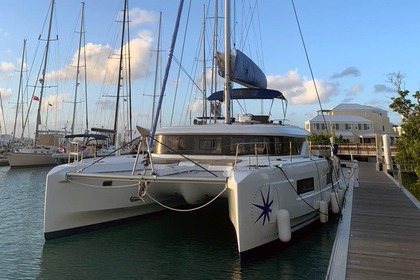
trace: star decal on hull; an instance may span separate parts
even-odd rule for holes
[[[252,204],[256,207],[260,209],[261,209],[261,213],[254,223],[256,223],[261,219],[263,219],[263,224],[264,226],[266,221],[270,222],[270,214],[272,211],[271,207],[273,203],[273,200],[270,201],[270,187],[269,187],[267,192],[267,196],[265,198],[261,189],[260,192],[262,200],[262,205],[256,204]]]

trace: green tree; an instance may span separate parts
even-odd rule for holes
[[[402,90],[401,86],[404,75],[398,72],[398,73],[389,74],[388,81],[394,84],[397,88],[397,97],[391,97],[392,102],[389,107],[395,112],[401,115],[402,119],[402,135],[396,140],[397,150],[396,161],[402,163],[414,164],[420,166],[420,92],[416,91],[411,97],[409,90]],[[415,171],[418,179],[416,183],[417,189],[420,188],[420,168],[418,166]],[[398,83],[394,82],[398,80]]]

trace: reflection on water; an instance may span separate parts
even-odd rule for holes
[[[48,241],[43,247],[40,278],[45,279],[58,275],[75,279],[111,279],[126,278],[155,279],[211,279],[224,278],[231,273],[233,267],[239,267],[239,261],[237,255],[234,231],[226,216],[211,213],[204,208],[204,211],[188,213],[168,213],[143,219],[138,222],[106,230],[60,239]],[[204,214],[206,219],[202,219]]]
[[[275,247],[261,255],[245,262],[240,262],[237,251],[235,233],[225,209],[207,208],[198,211],[187,213],[168,212],[163,214],[146,218],[134,223],[105,230],[44,242],[43,235],[43,212],[45,177],[50,168],[12,170],[4,166],[0,170],[0,279],[264,279],[324,279],[333,242],[335,237],[336,223],[330,223],[302,233],[303,237],[283,247]]]
[[[47,242],[43,248],[39,279],[52,279],[58,275],[70,279],[113,279],[117,278],[162,279],[258,279],[262,278],[291,279],[323,279],[327,268],[336,226],[332,223],[326,226],[315,227],[301,235],[307,235],[286,246],[281,247],[275,246],[275,249],[250,260],[241,263],[238,257],[234,230],[225,211],[208,208],[196,212],[188,213],[169,213],[145,219],[139,222],[115,228]]]

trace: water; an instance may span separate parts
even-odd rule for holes
[[[230,279],[324,279],[328,265],[331,249],[334,241],[336,226],[334,222],[313,229],[305,234],[305,238],[301,238],[283,248],[277,248],[254,259],[243,262],[239,261],[236,249],[235,233],[226,214],[210,208],[190,213],[168,212],[164,214],[147,218],[141,221],[109,229],[45,242],[43,236],[43,212],[45,176],[51,168],[12,170],[7,167],[0,167],[0,279]]]

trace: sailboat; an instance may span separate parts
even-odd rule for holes
[[[29,167],[38,166],[54,165],[56,160],[52,158],[52,154],[56,152],[62,143],[64,135],[64,132],[59,131],[43,130],[45,131],[40,130],[41,118],[41,111],[46,79],[46,71],[48,59],[49,48],[49,44],[51,40],[51,31],[54,7],[54,0],[52,0],[50,6],[50,13],[48,31],[43,62],[43,67],[41,76],[39,80],[40,84],[40,92],[39,97],[34,95],[33,100],[38,101],[38,105],[35,136],[34,142],[32,145],[28,145],[21,147],[13,147],[10,153],[8,151],[8,160],[11,168]],[[48,111],[49,106],[47,108]]]
[[[277,90],[267,89],[265,77],[256,64],[246,65],[251,61],[242,52],[231,52],[229,32],[230,1],[225,0],[225,41],[222,71],[225,77],[224,90],[213,93],[208,99],[224,103],[224,121],[207,124],[156,128],[167,76],[165,75],[154,123],[151,131],[137,126],[147,151],[145,155],[138,153],[136,157],[124,157],[104,158],[97,162],[90,161],[56,167],[48,173],[46,182],[44,220],[44,235],[46,240],[88,231],[134,219],[140,216],[164,210],[191,211],[213,206],[216,200],[227,206],[229,217],[236,232],[237,246],[240,257],[245,257],[255,250],[275,242],[289,242],[293,233],[317,221],[327,222],[330,208],[340,203],[337,199],[344,186],[340,160],[335,155],[326,158],[310,156],[306,130],[286,124],[282,121],[271,121],[268,115],[245,114],[237,119],[231,116],[231,99],[267,100],[285,102],[285,96]],[[246,73],[256,72],[250,79],[244,75],[236,74],[236,70],[246,67]],[[232,89],[232,79],[250,87]],[[166,75],[170,66],[170,53],[165,71]],[[178,14],[175,30],[180,22]],[[170,50],[175,44],[173,39]],[[232,70],[238,64],[243,65]]]

